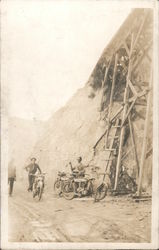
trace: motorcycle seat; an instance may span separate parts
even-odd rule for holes
[[[77,182],[87,182],[87,179],[85,178],[75,178],[74,181]]]
[[[61,180],[64,181],[68,180],[70,178],[66,177],[61,177]]]

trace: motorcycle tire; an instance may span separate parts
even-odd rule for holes
[[[94,183],[90,182],[90,186],[88,191],[88,195],[91,196],[93,196],[93,184]]]
[[[64,184],[63,187],[63,197],[67,200],[72,200],[73,199],[75,195],[73,183],[68,182]]]
[[[99,201],[104,199],[106,197],[107,193],[107,188],[105,184],[101,184],[103,185],[100,185],[97,189],[95,193],[95,198],[94,196],[95,201]]]
[[[54,184],[54,190],[57,195],[59,195],[61,192],[61,181],[57,180],[56,180]]]
[[[34,184],[33,185],[33,190],[32,195],[33,193],[33,198],[35,198],[37,194],[37,191]]]
[[[43,191],[43,187],[39,187],[38,193],[38,197],[39,201],[41,200]]]

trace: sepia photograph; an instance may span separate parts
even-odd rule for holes
[[[1,250],[56,249],[159,249],[159,243],[159,134],[158,128],[159,122],[158,51],[158,19],[159,9],[158,1],[104,0],[65,0],[27,0],[1,0],[1,142]]]

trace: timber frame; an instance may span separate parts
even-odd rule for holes
[[[119,147],[118,148],[115,179],[114,187],[114,191],[116,191],[118,187],[118,182],[120,169],[122,164],[123,154],[123,144],[125,136],[125,129],[127,125],[129,127],[131,142],[136,166],[137,170],[137,179],[136,181],[138,185],[137,193],[138,197],[141,193],[143,169],[147,155],[147,140],[149,121],[150,107],[152,87],[153,74],[152,69],[152,60],[149,52],[152,48],[152,35],[150,39],[144,40],[143,36],[148,34],[143,33],[144,29],[147,24],[149,16],[149,10],[144,10],[144,14],[141,18],[136,17],[133,23],[138,23],[136,31],[133,27],[126,32],[125,36],[120,43],[118,47],[116,47],[109,59],[107,58],[108,63],[105,71],[104,78],[101,85],[103,90],[101,105],[102,105],[104,93],[104,87],[108,82],[109,70],[112,65],[113,69],[113,74],[112,78],[109,102],[107,109],[107,128],[103,134],[96,143],[93,148],[95,153],[97,145],[104,137],[105,145],[105,151],[109,151],[109,156],[107,162],[106,160],[105,174],[110,170],[111,161],[110,160],[113,156],[114,149],[113,146],[117,137]],[[120,50],[124,48],[128,64],[122,67],[124,71],[126,67],[126,80],[122,103],[116,114],[112,116],[112,110],[115,98],[114,99],[114,95],[115,85],[117,81],[116,77],[117,75],[118,66],[121,63]],[[137,150],[133,124],[132,119],[133,111],[135,106],[140,105],[145,109],[145,117],[143,138],[141,154],[140,160]],[[147,79],[147,83],[138,83],[133,81],[132,73],[137,71],[141,63],[145,58],[149,61],[150,67],[150,79]],[[114,137],[110,139],[113,127],[115,127],[119,130],[118,137],[116,131],[113,133]],[[137,56],[135,55],[140,52],[141,55]],[[103,180],[105,178],[104,174]]]

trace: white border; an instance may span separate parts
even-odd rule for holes
[[[132,8],[154,8],[154,75],[154,82],[153,86],[154,90],[153,103],[153,164],[153,183],[152,190],[153,188],[152,209],[152,243],[9,243],[7,239],[8,237],[8,215],[8,208],[7,177],[7,173],[8,172],[4,171],[7,165],[8,146],[7,131],[7,116],[5,110],[2,105],[2,113],[1,117],[2,121],[2,128],[1,126],[2,133],[1,154],[2,152],[1,161],[1,165],[2,169],[1,174],[1,210],[2,214],[1,221],[1,249],[156,249],[159,247],[158,236],[159,232],[158,228],[159,214],[159,206],[158,202],[159,192],[159,135],[158,131],[159,125],[158,115],[159,113],[159,103],[158,98],[159,94],[158,79],[158,51],[159,53],[158,44],[159,40],[158,37],[159,27],[158,23],[159,5],[157,1],[153,0],[143,1],[133,0],[115,0],[111,0],[112,8],[115,7],[122,2],[123,6],[131,5]],[[1,77],[2,83],[2,90],[5,89],[5,84],[3,81],[3,73]],[[0,3],[2,8],[5,0]],[[5,105],[5,102],[2,103]],[[100,0],[105,1],[107,0]],[[3,42],[2,47],[3,49]]]

